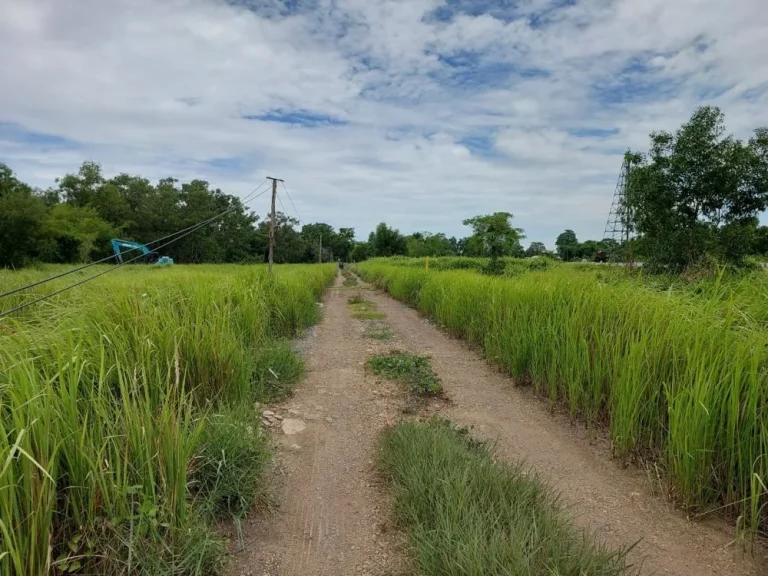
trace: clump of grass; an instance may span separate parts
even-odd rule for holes
[[[260,347],[255,351],[253,359],[253,394],[261,402],[273,402],[289,396],[293,391],[295,385],[303,376],[305,369],[303,360],[295,351],[289,341],[277,341]]]
[[[372,321],[367,324],[364,329],[363,336],[370,339],[383,341],[392,339],[394,334],[390,327],[383,323]]]
[[[432,369],[430,357],[426,356],[421,356],[398,352],[393,352],[386,355],[379,355],[369,358],[366,364],[374,373],[386,379],[402,381],[408,383],[412,391],[421,396],[433,396],[442,392],[442,386],[439,379]]]
[[[191,463],[190,485],[201,511],[212,518],[241,517],[252,507],[261,489],[261,475],[270,458],[266,435],[262,433],[259,425],[261,417],[249,405],[236,408],[227,408],[208,416],[205,428],[205,438]]]
[[[352,316],[357,319],[364,320],[381,320],[387,317],[385,314],[377,310],[375,304],[365,299],[359,294],[348,298],[348,303],[352,311]]]
[[[509,464],[495,461],[491,447],[473,440],[465,430],[459,430],[448,421],[435,418],[426,423],[402,422],[384,434],[380,444],[379,466],[392,487],[394,497],[393,514],[398,527],[406,531],[419,574],[426,576],[495,576],[544,574],[614,576],[628,573],[624,550],[612,550],[597,543],[592,536],[577,529],[561,505],[556,494],[520,464]]]
[[[345,287],[353,287],[358,285],[357,277],[348,270],[342,270],[342,274],[344,278],[343,285]]]

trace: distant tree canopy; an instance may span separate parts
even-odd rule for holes
[[[540,256],[548,254],[545,244],[541,242],[531,242],[528,248],[525,250],[523,255],[526,257],[531,257]]]
[[[695,111],[690,120],[674,133],[664,131],[651,133],[650,151],[645,155],[628,153],[632,164],[627,192],[627,204],[650,267],[667,271],[679,271],[708,257],[727,263],[740,265],[746,255],[756,251],[765,232],[759,231],[757,215],[768,207],[768,128],[758,128],[747,143],[726,134],[723,113],[716,107],[706,106]]]
[[[556,244],[558,254],[562,260],[567,261],[571,260],[576,257],[578,250],[579,243],[576,235],[573,230],[567,229],[557,237],[555,244]]]
[[[391,228],[382,222],[378,225],[374,231],[370,233],[368,241],[371,256],[380,257],[384,257],[402,255],[407,255],[407,250],[406,239],[397,229]]]
[[[619,244],[615,241],[607,238],[599,241],[593,240],[587,240],[583,242],[579,242],[575,233],[573,230],[567,229],[557,237],[556,241],[557,255],[564,261],[580,260],[582,259],[593,260],[599,251],[608,254],[612,254],[616,252]]]
[[[199,232],[191,234],[160,251],[182,263],[225,262],[260,262],[265,260],[268,250],[268,220],[261,220],[235,196],[229,195],[201,180],[181,184],[173,178],[166,178],[153,185],[148,179],[125,174],[106,179],[98,163],[84,162],[76,174],[68,174],[57,181],[56,186],[43,191],[31,187],[18,180],[9,167],[0,163],[0,267],[18,267],[33,261],[69,263],[86,262],[111,255],[110,239],[115,237],[142,243],[147,243],[224,213]],[[322,223],[307,224],[299,232],[297,220],[278,212],[277,217],[275,262],[309,262],[318,260],[322,236],[322,261],[350,258],[354,245],[354,228],[342,228],[335,232],[332,226]]]
[[[474,234],[467,240],[468,249],[475,253],[479,251],[483,255],[495,260],[503,256],[509,256],[522,255],[523,251],[519,241],[524,238],[522,229],[513,227],[511,223],[513,215],[507,212],[497,212],[492,214],[473,217],[463,221],[464,225],[472,228]]]
[[[412,257],[422,257],[429,256],[434,257],[456,255],[458,250],[458,241],[455,237],[448,238],[442,233],[418,232],[406,237],[407,256]]]

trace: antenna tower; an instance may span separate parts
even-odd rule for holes
[[[626,193],[629,182],[631,167],[631,160],[629,154],[625,154],[621,170],[615,191],[606,226],[604,234],[604,239],[612,239],[621,247],[625,246],[631,238],[634,226],[631,210],[626,202]]]

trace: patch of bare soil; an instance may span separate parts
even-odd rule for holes
[[[719,521],[690,521],[678,510],[652,494],[645,474],[634,467],[624,468],[611,458],[609,446],[603,442],[592,442],[583,426],[571,423],[569,417],[551,414],[546,404],[532,394],[530,389],[514,387],[513,381],[493,368],[477,353],[461,342],[449,337],[411,309],[382,293],[367,292],[366,296],[387,316],[387,321],[395,334],[389,345],[412,353],[431,355],[434,369],[442,381],[446,395],[451,401],[437,404],[433,408],[458,424],[470,427],[476,436],[497,441],[499,457],[518,460],[522,459],[559,490],[578,524],[595,532],[602,541],[620,547],[636,544],[630,555],[631,562],[644,574],[687,575],[750,575],[759,573],[754,563],[733,541],[735,529]]]
[[[365,374],[364,363],[368,356],[388,350],[388,345],[363,338],[365,322],[353,319],[346,300],[355,290],[341,289],[339,278],[335,287],[329,291],[324,301],[324,320],[302,346],[309,371],[292,398],[268,408],[264,415],[264,425],[271,429],[277,446],[279,507],[276,512],[243,521],[241,541],[234,540],[230,574],[240,576],[396,575],[404,573],[406,563],[396,531],[388,529],[389,505],[384,487],[380,485],[374,465],[377,438],[382,430],[395,422],[404,401],[404,391],[394,383],[382,382]]]

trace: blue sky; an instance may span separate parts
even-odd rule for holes
[[[129,171],[149,177],[204,178],[228,192],[244,196],[268,175],[284,177],[303,219],[355,227],[362,238],[382,219],[408,233],[418,229],[464,236],[463,218],[499,210],[513,212],[528,241],[542,241],[551,247],[558,232],[571,227],[581,239],[602,237],[624,149],[645,149],[650,131],[676,128],[701,104],[717,104],[724,110],[729,130],[745,139],[756,126],[768,124],[768,11],[760,0],[203,0],[0,0],[0,158],[25,180],[44,188],[85,160],[99,161],[108,175]],[[251,206],[263,215],[266,203]]]

